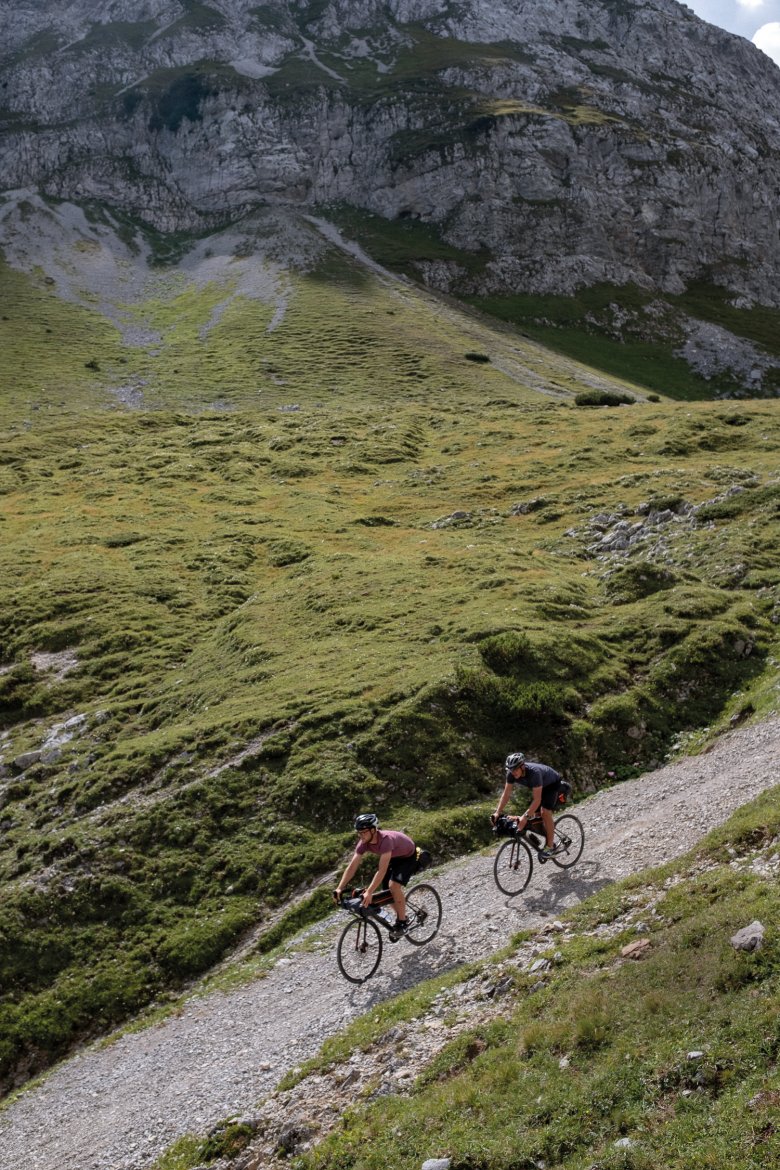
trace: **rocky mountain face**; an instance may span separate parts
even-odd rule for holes
[[[777,193],[780,183],[780,70],[749,42],[708,25],[674,0],[284,0],[259,5],[249,0],[107,0],[98,6],[88,0],[27,0],[3,14],[0,167],[6,191],[32,188],[50,197],[80,202],[95,200],[145,220],[160,231],[199,231],[268,205],[304,211],[346,204],[391,220],[419,220],[465,256],[421,264],[420,275],[435,287],[459,293],[563,292],[605,281],[678,294],[693,280],[709,279],[730,289],[740,304],[780,305]]]

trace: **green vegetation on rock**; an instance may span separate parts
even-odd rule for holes
[[[474,305],[500,319],[511,322],[529,335],[563,354],[647,389],[677,400],[704,400],[719,395],[743,397],[744,388],[735,376],[723,373],[708,379],[696,373],[675,350],[683,339],[678,318],[683,315],[719,326],[758,345],[780,365],[780,311],[772,307],[734,308],[728,289],[704,282],[692,285],[684,294],[664,297],[662,303],[655,294],[632,286],[597,285],[582,289],[572,296],[483,296],[466,298]]]

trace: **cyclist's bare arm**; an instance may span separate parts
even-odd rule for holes
[[[543,788],[541,785],[531,790],[532,796],[531,803],[527,811],[516,819],[517,829],[525,828],[529,821],[539,814]]]
[[[507,804],[511,798],[514,790],[514,785],[510,783],[506,783],[498,803],[494,816],[497,819],[502,813]]]
[[[543,789],[541,785],[532,789],[532,801],[525,815],[529,819],[531,819],[538,814],[541,803]]]
[[[355,853],[345,870],[333,894],[334,899],[339,901],[344,889],[352,878],[362,862],[362,856]]]

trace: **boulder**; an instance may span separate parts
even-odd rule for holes
[[[731,945],[737,950],[748,952],[752,952],[761,948],[765,929],[762,923],[756,920],[733,935],[730,940]]]

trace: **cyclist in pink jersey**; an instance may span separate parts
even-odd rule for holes
[[[389,934],[391,941],[397,941],[407,929],[405,896],[403,888],[417,869],[417,851],[414,841],[404,832],[379,829],[378,817],[372,813],[358,815],[355,821],[355,830],[358,834],[359,840],[353,855],[333,893],[334,900],[340,903],[344,889],[356,873],[366,852],[378,855],[379,859],[376,873],[362,895],[362,905],[367,908],[371,905],[374,895],[380,887],[390,890],[396,915],[396,921]]]

